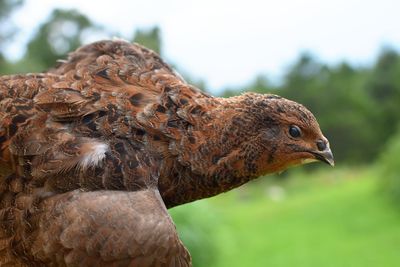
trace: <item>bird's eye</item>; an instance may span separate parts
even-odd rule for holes
[[[297,126],[292,125],[292,126],[289,127],[289,132],[290,136],[291,136],[295,138],[297,138],[301,136],[301,131],[299,127]]]

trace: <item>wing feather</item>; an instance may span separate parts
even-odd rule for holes
[[[141,266],[145,267],[160,266],[190,266],[191,262],[190,256],[179,239],[174,225],[157,190],[144,190],[136,192],[104,191],[90,192],[75,191],[52,197],[44,201],[41,205],[42,214],[39,220],[39,225],[35,240],[32,246],[32,254],[39,262],[56,262],[62,266]]]

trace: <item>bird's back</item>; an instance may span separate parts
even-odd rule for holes
[[[36,156],[42,154],[52,146],[59,142],[65,142],[69,139],[77,138],[108,139],[117,136],[137,142],[137,146],[149,146],[143,142],[153,142],[168,136],[173,137],[180,134],[167,124],[172,125],[177,114],[167,111],[182,103],[187,103],[198,97],[205,97],[205,94],[188,85],[166,64],[153,52],[138,45],[131,45],[124,42],[102,41],[84,47],[71,54],[68,60],[60,63],[58,67],[46,73],[0,77],[0,143],[1,147],[0,166],[0,175],[5,176],[19,168],[12,156]]]

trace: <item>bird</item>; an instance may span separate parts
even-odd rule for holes
[[[102,40],[80,47],[47,72],[0,76],[0,266],[99,266],[182,267],[191,266],[191,257],[178,235],[167,209],[226,192],[262,175],[280,172],[290,167],[318,160],[334,166],[334,161],[328,140],[322,133],[314,115],[303,105],[274,94],[247,93],[229,98],[214,97],[189,84],[154,52],[140,45],[121,40]]]

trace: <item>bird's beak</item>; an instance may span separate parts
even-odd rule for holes
[[[334,164],[334,158],[331,150],[328,146],[324,151],[313,152],[312,154],[314,155],[316,159],[326,163],[332,166],[333,168]]]

